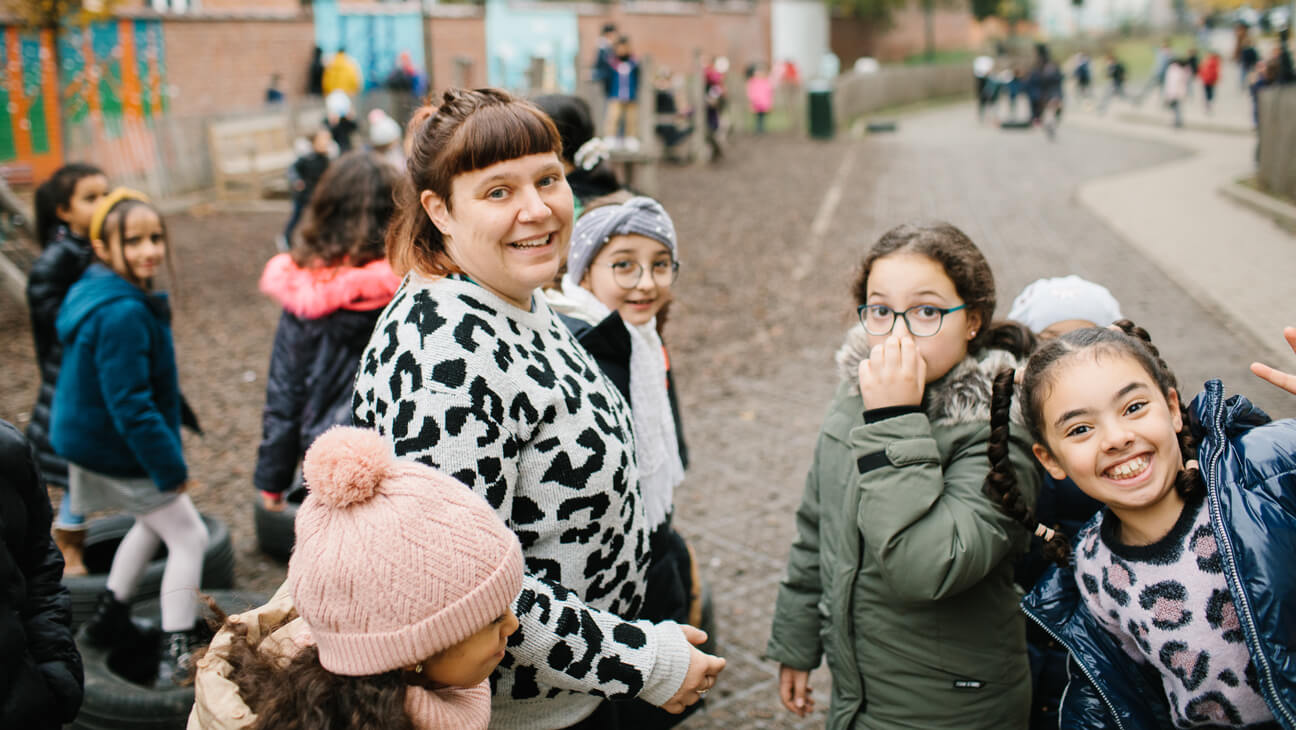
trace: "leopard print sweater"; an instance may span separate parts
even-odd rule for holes
[[[393,441],[398,456],[415,459],[454,476],[485,497],[520,539],[527,566],[523,587],[514,607],[521,624],[493,678],[492,728],[559,728],[573,724],[591,713],[603,698],[639,697],[655,705],[665,703],[683,683],[690,648],[676,624],[625,620],[637,614],[644,599],[644,578],[649,559],[646,521],[638,491],[631,420],[624,400],[537,292],[532,312],[520,310],[472,282],[456,279],[426,280],[410,274],[378,321],[357,373],[353,406],[355,425],[374,428]]]

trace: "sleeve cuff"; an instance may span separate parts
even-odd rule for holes
[[[922,412],[921,406],[917,405],[907,405],[905,406],[893,406],[871,409],[866,409],[863,413],[865,423],[869,424],[896,417]]]
[[[670,700],[683,684],[688,670],[692,647],[684,636],[678,624],[672,621],[666,621],[655,625],[644,622],[644,627],[656,635],[657,650],[653,667],[639,695],[640,699],[656,707],[660,707]]]

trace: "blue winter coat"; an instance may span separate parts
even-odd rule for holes
[[[181,397],[170,325],[170,308],[165,293],[148,294],[97,262],[70,289],[57,318],[56,329],[64,350],[51,419],[51,442],[58,453],[68,461],[100,473],[122,477],[148,477],[162,490],[174,489],[187,480],[187,470],[180,445]]]
[[[1296,574],[1291,568],[1296,549],[1296,418],[1275,421],[1240,395],[1225,399],[1221,382],[1213,379],[1189,406],[1189,426],[1200,441],[1199,453],[1211,522],[1225,562],[1225,574],[1236,605],[1248,649],[1257,670],[1264,699],[1283,728],[1296,730]],[[1070,651],[1069,683],[1061,709],[1061,728],[1148,730],[1174,727],[1155,670],[1143,670],[1128,658],[1113,636],[1098,624],[1083,602],[1072,571],[1052,569],[1023,601],[1024,612]]]

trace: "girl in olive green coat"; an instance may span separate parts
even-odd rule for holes
[[[982,254],[960,230],[947,224],[901,226],[886,233],[867,255],[854,291],[862,324],[851,331],[837,357],[843,379],[823,426],[797,518],[798,534],[780,590],[767,655],[780,663],[780,699],[789,710],[803,717],[813,710],[808,676],[826,654],[833,688],[828,715],[828,728],[1013,729],[1028,725],[1030,685],[1023,619],[1013,581],[1013,558],[1028,546],[1038,479],[1027,436],[1016,423],[991,422],[991,388],[994,377],[1009,377],[1028,346],[1029,333],[1014,325],[989,326],[995,305],[994,279]]]

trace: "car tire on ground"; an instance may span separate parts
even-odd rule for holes
[[[75,629],[93,614],[100,594],[105,590],[109,570],[117,548],[134,523],[134,518],[124,513],[91,520],[88,524],[84,550],[86,565],[90,572],[83,576],[63,576],[62,583],[68,588],[71,595],[72,625]],[[222,521],[204,514],[202,518],[209,532],[209,542],[204,557],[202,587],[206,589],[225,589],[234,586],[234,552],[228,528]],[[162,546],[143,574],[132,602],[140,602],[157,596],[165,566],[165,546]]]
[[[265,554],[281,562],[287,562],[290,558],[295,539],[294,526],[296,511],[308,492],[298,480],[285,493],[284,509],[279,512],[267,510],[259,496],[253,501],[254,523],[259,548]]]
[[[158,690],[128,680],[116,670],[127,659],[118,652],[106,651],[79,640],[78,647],[83,659],[85,675],[84,701],[77,717],[68,727],[72,730],[117,730],[121,728],[136,730],[184,730],[194,699],[193,687]],[[213,590],[203,592],[211,596],[221,608],[231,614],[241,612],[263,604],[268,599],[263,595],[245,591]],[[154,598],[137,603],[132,609],[133,616],[146,620],[156,627],[160,622],[160,600]],[[154,631],[141,665],[156,661],[156,642],[158,634]],[[208,612],[203,611],[204,617],[210,618]]]

